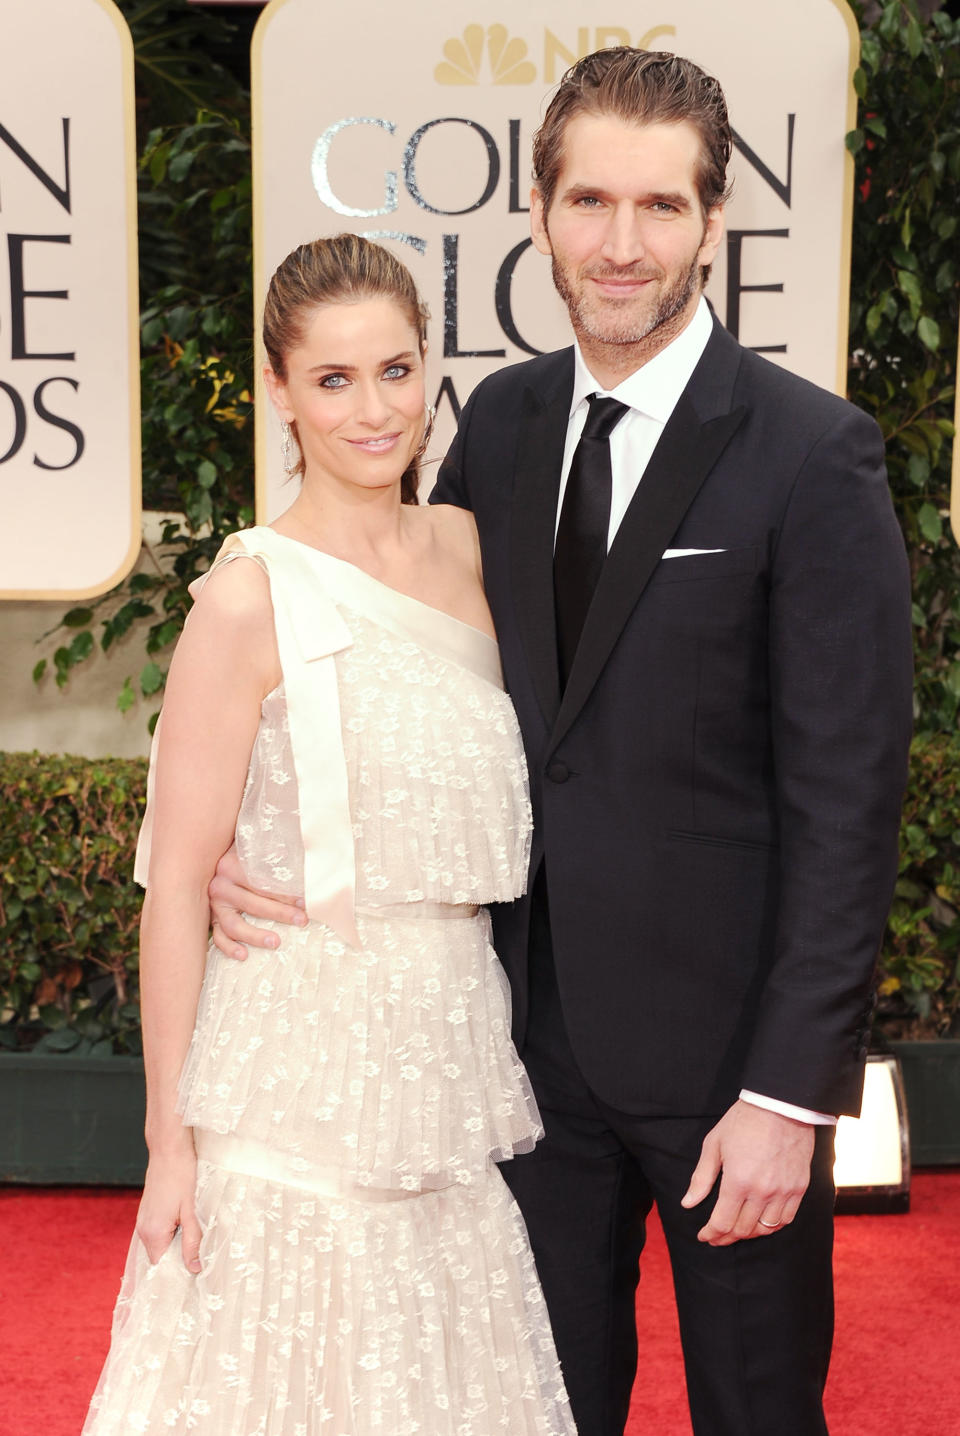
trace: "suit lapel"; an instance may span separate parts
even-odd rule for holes
[[[663,432],[611,547],[585,625],[551,738],[552,746],[559,742],[590,695],[629,616],[699,490],[746,413],[744,407],[730,408],[730,395],[738,361],[738,345],[718,324],[702,359]]]
[[[548,726],[552,726],[560,705],[553,575],[554,536],[558,495],[573,376],[572,351],[564,351],[545,385],[525,390],[513,490],[511,522],[511,578],[517,621],[535,691]]]

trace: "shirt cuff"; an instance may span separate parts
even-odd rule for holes
[[[765,1096],[746,1090],[741,1090],[740,1099],[752,1105],[781,1114],[795,1120],[812,1125],[835,1126],[838,1119],[833,1115],[805,1109],[783,1101]]]

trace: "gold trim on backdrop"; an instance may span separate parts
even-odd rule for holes
[[[844,172],[845,185],[840,264],[839,317],[836,392],[845,398],[848,388],[850,291],[851,287],[853,211],[855,179],[855,162],[853,156],[845,146]],[[847,132],[856,129],[858,100],[852,79],[860,61],[860,32],[855,16],[846,0],[830,0],[846,22],[850,45],[848,79]]]
[[[253,292],[254,406],[255,522],[262,525],[268,522],[267,459],[267,396],[262,374],[265,357],[262,344],[260,307],[266,294],[264,251],[263,176],[262,140],[263,136],[262,80],[263,44],[267,28],[277,12],[287,4],[289,0],[270,0],[256,22],[251,41],[251,115]]]
[[[113,0],[93,0],[113,24],[120,41],[122,72],[126,193],[129,405],[131,442],[130,457],[131,531],[130,545],[121,564],[107,579],[87,589],[0,590],[0,599],[39,601],[79,599],[97,597],[119,584],[134,567],[142,545],[142,464],[140,414],[138,242],[134,52],[132,36],[126,21]]]
[[[953,530],[953,536],[960,544],[960,327],[957,327],[957,367],[954,371],[953,422],[953,478],[950,485],[950,526]]]

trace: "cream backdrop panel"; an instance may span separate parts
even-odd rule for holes
[[[0,52],[0,565],[0,598],[62,598],[92,596],[114,586],[132,566],[140,547],[140,463],[133,53],[128,29],[112,0],[4,0]]]
[[[707,288],[718,314],[744,343],[824,387],[842,390],[845,381],[853,169],[843,141],[856,116],[851,78],[858,59],[858,30],[843,0],[638,0],[604,0],[603,6],[561,0],[512,6],[465,0],[394,6],[367,0],[333,8],[309,0],[271,0],[256,29],[253,48],[256,295],[260,305],[272,270],[298,242],[346,229],[386,240],[408,263],[432,311],[427,392],[439,402],[433,457],[441,456],[453,433],[458,410],[482,376],[494,369],[570,342],[566,315],[552,288],[548,262],[528,246],[531,141],[551,89],[574,59],[603,45],[626,43],[685,54],[718,76],[724,87],[737,140],[731,172],[737,189],[727,212],[728,240]],[[294,490],[280,468],[278,426],[259,392],[256,492],[260,519],[272,518],[290,503]]]

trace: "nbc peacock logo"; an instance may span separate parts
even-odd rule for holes
[[[526,41],[509,35],[506,25],[494,24],[486,28],[479,24],[469,24],[460,36],[448,39],[443,46],[444,60],[435,66],[434,77],[438,83],[446,85],[479,85],[484,78],[496,85],[525,85],[537,79],[536,66],[527,58],[528,48]],[[489,74],[483,75],[485,53]]]

